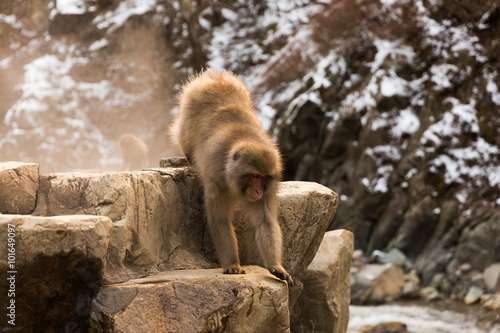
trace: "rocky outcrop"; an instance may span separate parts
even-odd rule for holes
[[[137,277],[150,270],[207,268],[214,267],[216,259],[212,242],[204,221],[204,213],[202,192],[192,167],[178,167],[140,171],[132,173],[66,173],[42,175],[38,203],[34,215],[47,216],[69,214],[90,214],[107,216],[113,220],[115,229],[110,256],[110,267],[120,266],[115,276],[113,269],[108,270],[107,280],[111,282],[123,281],[131,277],[123,276],[123,268],[129,264],[142,272],[130,272],[131,276]],[[294,275],[300,274],[313,258],[338,204],[338,199],[334,192],[320,185],[312,183],[286,182],[279,185],[279,220],[284,237],[283,265]],[[241,261],[245,264],[261,264],[260,255],[254,245],[254,230],[243,214],[238,212],[235,219]]]
[[[184,332],[188,333],[205,332],[289,332],[288,292],[285,283],[274,278],[264,268],[249,266],[245,268],[247,274],[238,276],[222,275],[219,269],[166,271],[151,276],[122,283],[103,286],[92,303],[90,329],[100,332],[141,332],[145,324],[150,332]]]
[[[0,271],[11,279],[2,278],[0,284],[1,290],[12,290],[12,293],[1,293],[0,300],[3,310],[14,301],[14,317],[1,316],[0,327],[13,330],[21,328],[26,331],[55,331],[64,330],[71,331],[81,327],[86,327],[90,308],[90,300],[101,281],[106,267],[106,261],[113,225],[108,217],[101,216],[79,215],[47,217],[38,217],[26,215],[0,215],[0,241],[2,245],[11,244],[8,257],[4,256],[4,250],[0,259]]]
[[[37,193],[39,186],[39,165],[34,163],[6,162],[8,163],[0,163],[0,190],[0,213],[5,214],[29,214],[34,211],[37,197]]]
[[[105,278],[110,282],[117,282],[144,275],[150,270],[157,270],[157,266],[167,269],[206,268],[214,266],[206,257],[201,255],[204,245],[205,230],[204,225],[198,221],[203,218],[202,196],[199,185],[192,170],[171,168],[154,171],[146,171],[114,173],[66,173],[42,175],[38,203],[34,215],[47,216],[65,214],[88,214],[108,216],[114,223],[113,239],[108,258],[110,263]]]
[[[304,285],[304,289],[297,302],[295,311],[292,313],[297,316],[292,319],[292,332],[346,332],[349,320],[350,290],[350,277],[349,270],[345,270],[346,267],[350,268],[352,259],[354,239],[353,233],[347,230],[327,231],[313,260],[302,275],[301,280]]]
[[[351,232],[330,233],[324,241],[323,236],[335,213],[339,198],[332,190],[318,184],[299,182],[283,182],[279,190],[279,221],[283,231],[284,243],[283,263],[298,284],[290,290],[285,283],[275,278],[261,267],[248,266],[246,275],[230,276],[222,275],[206,225],[201,188],[191,167],[182,166],[115,173],[79,173],[41,174],[35,210],[32,215],[0,215],[1,241],[7,244],[10,238],[15,239],[15,275],[16,328],[54,330],[90,329],[99,332],[133,331],[146,323],[162,331],[175,331],[178,326],[193,332],[217,330],[236,331],[260,331],[263,326],[277,332],[288,332],[290,317],[303,321],[320,320],[311,313],[288,310],[305,306],[312,310],[313,298],[303,297],[308,293],[329,295],[321,300],[325,305],[334,298],[335,306],[328,306],[325,315],[339,323],[332,332],[344,332],[348,316],[348,280],[353,241]],[[238,212],[235,223],[240,245],[241,260],[244,265],[259,264],[261,260],[253,244],[253,231],[242,213]],[[8,271],[9,259],[0,258],[0,269]],[[313,260],[322,241],[322,259]],[[8,304],[10,299],[0,295],[1,304]],[[337,254],[327,260],[324,254],[331,251]],[[173,160],[164,165],[184,165]],[[318,283],[318,285],[311,289],[310,283]],[[13,191],[13,187],[1,191]]]

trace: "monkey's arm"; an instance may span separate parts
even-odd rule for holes
[[[294,284],[292,277],[282,266],[282,236],[281,229],[277,220],[277,199],[267,198],[267,200],[262,201],[250,208],[250,215],[256,229],[256,240],[260,253],[261,257],[264,261],[266,268],[268,268],[271,274],[287,282],[292,287]]]
[[[238,248],[237,241],[231,219],[233,212],[233,208],[231,204],[231,199],[221,196],[214,196],[213,193],[209,195],[205,194],[207,217],[210,231],[224,274],[245,274],[245,271],[241,268],[238,253]]]

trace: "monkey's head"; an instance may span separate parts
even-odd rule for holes
[[[250,201],[255,201],[260,200],[268,188],[276,185],[281,178],[281,162],[279,153],[274,146],[268,147],[258,142],[244,142],[234,145],[230,152],[226,166],[227,174],[227,180],[232,193],[241,195]]]

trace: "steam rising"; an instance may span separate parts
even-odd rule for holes
[[[162,8],[156,8],[156,1],[123,1],[115,8],[98,12],[96,6],[80,0],[56,2],[55,6],[51,3],[48,8],[40,8],[34,13],[46,15],[45,25],[37,25],[29,21],[29,13],[0,14],[0,24],[9,34],[10,47],[0,49],[2,101],[12,100],[11,105],[2,104],[0,111],[1,124],[0,149],[0,161],[14,160],[40,163],[42,172],[58,172],[74,170],[99,170],[120,168],[122,160],[118,147],[118,138],[125,133],[133,133],[148,143],[153,167],[160,158],[169,155],[168,139],[165,133],[170,118],[169,112],[173,105],[171,97],[173,86],[161,34],[162,24],[155,24],[128,31],[127,22],[134,15],[152,15]],[[11,41],[25,35],[33,35],[33,39],[24,39],[21,44]],[[91,22],[77,22],[86,15],[95,16]],[[75,32],[60,37],[58,31],[69,30]],[[93,41],[88,37],[98,35],[103,37]]]

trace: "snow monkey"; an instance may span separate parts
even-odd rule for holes
[[[123,161],[122,168],[124,170],[134,170],[139,169],[143,167],[147,167],[149,162],[148,155],[148,146],[144,141],[137,137],[131,134],[123,134],[119,139],[119,144],[122,157]]]
[[[197,171],[204,188],[205,206],[210,231],[224,274],[244,274],[245,272],[240,265],[237,242],[232,222],[235,207],[240,207],[245,210],[256,230],[255,239],[262,259],[271,273],[293,286],[293,279],[282,266],[282,233],[277,219],[278,211],[277,192],[282,170],[282,166],[280,153],[268,134],[264,131],[256,117],[250,94],[242,80],[232,73],[209,69],[192,78],[182,89],[178,115],[171,129],[172,138],[180,146],[181,150]]]

